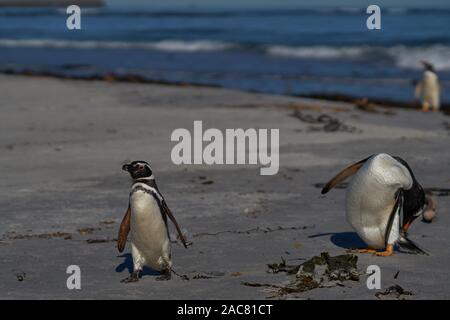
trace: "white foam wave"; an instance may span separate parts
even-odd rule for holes
[[[203,51],[218,51],[228,49],[234,46],[233,44],[223,42],[204,40],[190,41],[168,40],[162,40],[164,41],[157,42],[149,45],[156,49],[167,51],[186,51],[190,52]]]
[[[419,47],[396,46],[388,49],[389,54],[395,59],[396,65],[402,68],[413,69],[420,69],[423,67],[420,63],[421,60],[426,60],[430,62],[434,65],[437,70],[450,70],[450,47],[443,45],[431,45],[433,46]]]
[[[350,58],[360,56],[363,50],[363,47],[331,47],[325,46],[303,47],[276,46],[275,46],[271,46],[267,47],[267,54],[289,57],[305,58],[328,59],[342,58],[345,57]]]
[[[345,46],[341,47],[327,46],[289,46],[277,45],[265,46],[263,49],[266,54],[289,58],[329,60],[340,59],[368,59],[388,59],[400,68],[411,69],[421,69],[420,60],[426,60],[432,63],[439,70],[450,70],[450,46],[439,44],[424,46],[407,46],[401,45],[388,47],[374,46]],[[237,44],[210,40],[166,40],[151,42],[93,41],[74,41],[54,39],[0,39],[0,47],[51,48],[99,49],[134,49],[155,50],[169,52],[206,52],[221,51],[236,48],[243,49],[246,47]]]
[[[177,40],[165,40],[153,42],[132,42],[110,41],[92,41],[88,40],[84,41],[74,41],[51,39],[0,39],[0,47],[17,47],[48,48],[65,48],[88,49],[104,48],[105,49],[142,49],[180,52],[218,51],[233,47],[233,44],[218,41],[200,40],[187,41]]]
[[[266,52],[271,55],[293,58],[316,59],[330,60],[337,59],[363,59],[361,58],[374,59],[384,57],[394,61],[395,65],[401,68],[412,69],[421,69],[423,65],[419,64],[421,60],[426,60],[432,63],[439,70],[450,70],[450,47],[445,45],[415,46],[406,46],[401,45],[389,47],[365,46],[332,47],[328,46],[296,47],[282,46],[270,46],[266,48]]]

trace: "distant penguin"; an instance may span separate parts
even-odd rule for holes
[[[382,153],[373,155],[350,166],[342,171],[327,183],[322,190],[322,195],[350,176],[354,175],[347,189],[346,200],[346,211],[347,219],[363,241],[368,245],[368,249],[361,249],[360,252],[368,252],[380,256],[392,256],[396,244],[403,248],[416,253],[427,254],[407,237],[407,231],[412,222],[421,215],[427,205],[423,188],[417,181],[409,165],[401,158]]]
[[[438,77],[436,73],[432,64],[426,61],[421,61],[421,62],[425,69],[423,76],[421,80],[416,86],[415,94],[416,98],[421,99],[422,103],[422,111],[426,112],[430,110],[430,107],[434,111],[438,111],[440,108],[440,86]]]
[[[144,266],[148,266],[155,270],[160,271],[161,275],[157,280],[170,280],[172,269],[171,244],[167,222],[167,216],[171,219],[176,228],[183,245],[187,247],[185,239],[178,224],[167,205],[156,184],[151,167],[146,161],[134,161],[129,164],[123,165],[122,169],[130,173],[133,183],[129,197],[129,206],[120,226],[119,230],[117,246],[120,253],[124,250],[128,234],[131,230],[131,249],[133,261],[133,271],[130,276],[121,282],[135,282],[139,280],[139,275]]]

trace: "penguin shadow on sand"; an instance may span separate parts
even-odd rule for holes
[[[362,248],[367,247],[367,246],[364,241],[360,238],[356,232],[338,232],[340,233],[335,233],[331,235],[330,240],[333,244],[337,246],[345,249],[349,249]]]
[[[118,273],[123,273],[125,269],[129,273],[125,276],[127,276],[133,272],[133,261],[131,253],[127,253],[122,255],[116,256],[119,258],[123,258],[123,260],[114,270]],[[148,267],[144,267],[141,273],[140,274],[140,278],[144,277],[145,276],[160,276],[161,274],[160,272],[152,269]]]
[[[344,249],[348,249],[363,248],[367,246],[364,241],[360,238],[356,232],[340,232],[336,233],[327,233],[317,234],[309,237],[312,238],[319,237],[330,236],[330,241],[336,246]]]

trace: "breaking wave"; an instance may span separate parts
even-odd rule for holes
[[[420,69],[421,66],[418,62],[421,60],[426,60],[432,63],[439,70],[450,70],[450,47],[443,45],[432,45],[434,46],[421,47],[417,47],[397,46],[393,47],[388,50],[391,55],[395,57],[396,65],[402,68],[416,69]]]
[[[268,46],[266,52],[271,55],[288,57],[301,58],[327,59],[348,58],[352,58],[356,57],[361,56],[364,51],[362,47],[338,47],[322,46],[300,47],[281,46],[275,45],[277,46]]]
[[[286,46],[270,46],[266,48],[266,52],[271,55],[293,58],[334,60],[339,59],[367,59],[379,59],[377,60],[388,59],[393,61],[395,65],[401,68],[412,69],[421,69],[420,60],[426,60],[434,64],[437,69],[446,70],[450,70],[450,47],[446,45],[436,45],[426,46],[407,46],[401,45],[389,47],[365,46],[354,46],[342,47],[320,46],[294,47]]]
[[[63,48],[86,49],[140,49],[157,50],[173,52],[190,52],[213,51],[219,51],[228,49],[234,46],[232,44],[218,41],[200,40],[189,41],[177,40],[165,40],[153,42],[133,42],[111,41],[93,41],[89,40],[81,41],[74,41],[51,39],[0,39],[0,47],[6,47],[15,48],[19,47],[44,48]]]
[[[272,45],[254,45],[208,40],[165,40],[150,42],[102,41],[89,40],[75,41],[52,39],[0,39],[0,47],[15,48],[54,48],[95,49],[132,49],[155,50],[169,52],[193,53],[198,52],[213,52],[231,50],[249,50],[259,54],[266,54],[285,58],[298,59],[331,60],[343,60],[386,61],[404,69],[421,69],[420,60],[426,60],[434,64],[438,70],[450,70],[450,46],[441,44],[415,46],[399,45],[386,47],[380,46],[345,46],[341,47],[331,46],[294,46]]]

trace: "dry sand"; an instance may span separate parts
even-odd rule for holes
[[[419,181],[427,188],[446,188],[449,184],[450,141],[447,117],[439,113],[424,114],[417,111],[393,110],[396,114],[370,113],[354,109],[352,105],[208,88],[77,81],[0,75],[0,165],[2,178],[0,182],[0,298],[52,299],[57,298],[216,299],[266,298],[272,294],[264,289],[242,286],[243,280],[278,284],[288,281],[292,276],[267,273],[267,264],[277,262],[283,257],[292,265],[325,251],[333,255],[345,253],[345,248],[361,244],[344,218],[344,190],[337,189],[322,197],[316,184],[325,182],[345,165],[374,153],[385,152],[401,156],[411,164]],[[193,245],[186,250],[177,244],[172,245],[175,270],[190,277],[189,282],[176,277],[161,283],[148,273],[136,284],[124,284],[119,281],[126,277],[131,266],[129,244],[124,255],[118,254],[113,240],[127,204],[130,180],[120,169],[124,161],[144,159],[152,163],[159,187],[180,223],[189,232]],[[171,133],[176,128],[192,129],[194,120],[203,120],[204,128],[280,128],[280,173],[274,176],[260,176],[257,166],[176,166],[170,161]],[[370,264],[380,265],[382,272],[382,289],[397,283],[414,294],[411,299],[450,298],[449,243],[450,233],[449,196],[438,196],[438,217],[431,225],[418,221],[411,228],[411,237],[430,252],[429,257],[398,253],[388,258],[359,255],[359,268],[363,273]],[[367,290],[365,276],[358,282],[346,283],[345,287],[322,288],[288,297],[293,298],[309,298],[376,299],[374,290]],[[316,117],[324,112],[361,131],[355,132],[327,132],[311,129],[311,125],[291,116],[293,107],[309,107],[301,113]],[[82,290],[67,290],[65,269],[72,264],[80,265],[82,272]]]

